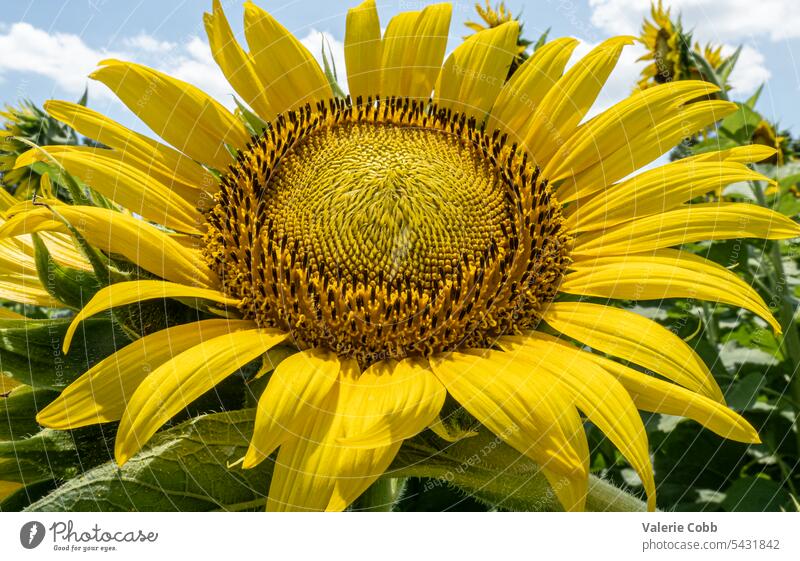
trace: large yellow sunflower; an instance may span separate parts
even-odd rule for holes
[[[696,298],[746,308],[780,329],[760,297],[728,269],[673,247],[693,241],[746,237],[778,239],[798,236],[800,227],[780,214],[749,204],[686,204],[725,183],[765,179],[745,165],[773,155],[770,147],[750,146],[690,158],[629,176],[688,136],[737,109],[732,103],[707,99],[716,87],[701,81],[672,82],[638,92],[590,120],[587,114],[630,37],[610,38],[564,71],[577,41],[565,37],[544,45],[506,82],[519,28],[514,21],[471,35],[444,61],[451,10],[445,3],[392,17],[383,35],[373,0],[348,12],[345,51],[350,98],[337,98],[313,56],[266,11],[245,3],[246,51],[237,43],[217,1],[205,20],[213,56],[237,93],[267,125],[252,138],[242,120],[193,86],[136,64],[107,59],[94,74],[169,145],[139,135],[82,106],[55,100],[46,104],[47,112],[109,148],[44,147],[22,155],[18,166],[49,157],[117,205],[113,208],[58,204],[25,208],[0,227],[5,238],[44,230],[63,233],[67,222],[100,250],[138,265],[127,280],[104,287],[75,317],[63,345],[66,350],[83,319],[109,309],[160,297],[202,302],[206,319],[150,332],[90,369],[37,417],[44,426],[62,429],[120,420],[114,453],[121,466],[170,418],[233,372],[280,344],[293,344],[299,351],[277,364],[259,401],[255,429],[242,467],[251,468],[278,450],[267,505],[268,510],[343,510],[385,472],[403,443],[436,421],[447,394],[502,440],[539,463],[565,510],[584,509],[590,456],[581,414],[604,431],[638,472],[653,508],[655,491],[646,435],[637,409],[691,417],[725,438],[758,443],[757,431],[727,407],[710,370],[682,339],[647,318],[613,306],[609,299]]]

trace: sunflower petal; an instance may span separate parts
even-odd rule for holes
[[[215,193],[218,189],[218,182],[215,177],[196,162],[174,149],[124,127],[116,122],[101,114],[81,105],[65,101],[49,100],[44,103],[44,109],[54,118],[74,128],[83,135],[117,150],[122,154],[123,160],[132,164],[136,162],[139,168],[143,170],[190,202],[196,203],[202,192]]]
[[[361,396],[363,405],[357,409],[360,423],[365,427],[361,431],[339,441],[347,447],[372,448],[392,445],[414,436],[433,423],[439,414],[444,403],[446,395],[445,389],[426,364],[410,359],[399,361],[382,361],[373,365],[361,375],[351,391],[354,396],[358,392]]]
[[[431,94],[445,54],[452,9],[450,4],[439,3],[425,7],[422,11],[400,13],[391,19],[384,34],[382,60],[381,88],[380,92],[383,97],[398,96],[427,100]]]
[[[516,46],[519,33],[519,24],[515,21],[509,21],[499,26],[469,36],[446,60],[439,75],[435,88],[434,102],[440,106],[473,117],[481,123],[495,100],[504,82],[511,64],[516,54]]]
[[[142,169],[124,161],[120,154],[110,150],[75,146],[44,146],[27,151],[18,157],[15,167],[27,166],[37,161],[47,161],[52,158],[62,165],[68,173],[80,178],[91,188],[119,204],[153,222],[159,223],[176,230],[189,233],[200,233],[199,226],[203,220],[202,214],[190,203]]]
[[[638,409],[646,411],[690,418],[724,438],[741,442],[759,444],[760,439],[755,429],[742,417],[725,406],[692,391],[637,371],[616,362],[591,353],[586,353],[589,358],[619,380],[631,396]]]
[[[225,334],[205,341],[179,354],[152,371],[139,385],[127,405],[118,429],[115,447],[115,459],[120,466],[127,462],[152,436],[163,424],[197,398],[218,384],[221,380],[286,339],[287,333],[272,329],[253,329]]]
[[[766,321],[779,334],[782,329],[763,300],[753,288],[727,269],[713,262],[686,252],[664,249],[648,254],[632,254],[575,261],[571,266],[575,270],[565,276],[559,289],[564,293],[617,299],[650,300],[672,298],[691,298],[722,303],[748,309]]]
[[[753,180],[764,181],[768,179],[739,162],[700,162],[695,160],[683,159],[642,173],[619,184],[611,186],[601,193],[568,207],[566,222],[571,232],[581,232],[608,228],[629,220],[665,212],[679,206],[687,201],[736,182]]]
[[[93,315],[112,308],[151,299],[176,298],[193,298],[213,301],[224,305],[237,306],[239,301],[215,290],[202,288],[196,288],[176,283],[152,280],[140,280],[115,283],[100,290],[73,319],[66,333],[62,347],[65,354],[68,350],[73,337],[80,323],[85,319]]]
[[[517,351],[521,360],[527,360],[530,366],[547,371],[552,377],[571,391],[578,406],[593,424],[602,430],[622,453],[638,473],[647,492],[649,509],[654,511],[656,494],[652,465],[650,461],[646,430],[635,406],[625,389],[615,378],[583,356],[585,352],[571,346],[559,344],[557,339],[545,334],[533,333],[526,336],[502,337],[503,345],[511,345],[510,353]]]
[[[512,142],[520,143],[524,138],[534,111],[561,76],[568,61],[578,43],[574,38],[560,38],[545,44],[526,60],[502,88],[491,110],[487,130],[502,129],[511,135]]]
[[[576,238],[573,253],[573,257],[633,253],[639,253],[690,242],[706,240],[719,240],[752,237],[766,239],[790,239],[800,236],[800,226],[785,216],[772,210],[752,204],[742,203],[705,203],[686,205],[677,209],[641,218],[595,233],[581,235]]]
[[[584,425],[576,406],[575,400],[563,392],[552,392],[548,397],[553,403],[556,410],[560,412],[558,421],[582,463],[584,469],[578,474],[561,474],[543,466],[542,470],[563,508],[569,512],[583,512],[585,508],[589,478],[585,474],[589,474],[590,464],[590,453]]]
[[[524,136],[524,143],[537,166],[544,166],[558,147],[566,141],[591,108],[604,84],[616,64],[624,46],[634,43],[631,37],[616,37],[603,42],[566,72],[545,96],[540,105],[536,108]]]
[[[217,284],[216,275],[204,265],[197,253],[183,247],[167,234],[141,220],[112,210],[95,207],[58,205],[58,212],[93,246],[108,252],[121,255],[149,272],[171,281],[191,285],[213,286]],[[42,231],[52,227],[62,232],[65,224],[53,221],[53,213],[50,209],[40,207],[28,212],[18,214],[0,226],[0,238],[18,236],[23,234]]]
[[[252,321],[213,319],[166,328],[141,338],[126,346],[94,366],[65,389],[57,399],[40,411],[36,418],[38,423],[46,427],[63,430],[72,429],[93,424],[116,421],[121,419],[127,403],[135,391],[151,371],[182,352],[206,340],[228,333],[257,327]]]
[[[212,14],[204,14],[205,29],[209,40],[212,56],[233,88],[243,99],[261,118],[269,121],[274,115],[265,93],[265,89],[256,73],[253,60],[242,48],[234,36],[219,0],[213,0]]]
[[[396,455],[401,443],[369,449],[357,449],[344,446],[338,442],[360,432],[365,428],[362,419],[353,413],[363,406],[364,391],[359,391],[358,380],[359,376],[357,364],[351,360],[343,361],[338,381],[314,414],[306,416],[297,431],[303,438],[292,438],[283,443],[278,455],[270,489],[267,510],[273,511],[288,510],[342,510],[384,473]]]
[[[512,353],[486,352],[486,358],[469,354],[453,353],[434,358],[431,363],[432,370],[453,397],[472,415],[504,441],[542,466],[560,474],[575,475],[584,474],[582,460],[571,446],[571,440],[563,431],[558,421],[559,413],[555,411],[549,399],[550,394],[558,390],[542,382],[536,374],[516,360]]]
[[[335,354],[319,349],[312,349],[294,354],[281,361],[275,369],[266,388],[259,400],[253,435],[243,463],[244,468],[254,467],[269,455],[288,438],[303,438],[302,434],[296,434],[296,427],[305,416],[312,416],[316,414],[316,410],[330,392],[337,378],[340,366],[339,361]]]
[[[107,85],[132,112],[142,119],[153,131],[173,146],[191,158],[221,170],[233,161],[224,144],[240,149],[247,144],[249,138],[242,123],[221,105],[194,86],[142,65],[109,59],[100,62],[101,67],[89,76]]]
[[[700,357],[678,336],[653,321],[632,312],[597,304],[577,302],[554,302],[549,305],[543,316],[543,320],[554,329],[592,348],[627,360],[658,373],[690,389],[724,404],[721,390]]]
[[[332,90],[320,67],[307,48],[268,13],[251,2],[246,2],[244,6],[245,16],[245,34],[255,66],[255,70],[264,88],[264,97],[268,99],[273,113],[268,120],[270,120],[277,114],[301,107],[307,103],[313,104],[319,100],[326,100],[332,97]]]
[[[350,95],[352,99],[374,97],[380,94],[381,67],[382,53],[381,32],[379,18],[374,0],[366,0],[358,6],[349,10],[347,14],[344,52]]]
[[[553,181],[558,181],[569,175],[574,175],[591,166],[600,164],[604,157],[621,149],[627,150],[630,144],[635,142],[637,137],[658,126],[662,118],[680,111],[683,104],[717,92],[720,88],[706,81],[688,80],[663,84],[637,92],[606,110],[578,128],[571,140],[562,145],[542,172],[543,176]]]
[[[574,175],[568,174],[555,192],[558,200],[564,203],[588,196],[625,177],[653,161],[670,150],[685,137],[712,125],[737,109],[738,105],[725,101],[714,100],[690,103],[678,110],[666,109],[657,116],[657,126],[651,128],[634,138],[628,138],[624,146],[612,153],[604,154],[599,161]]]

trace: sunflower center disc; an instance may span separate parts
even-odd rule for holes
[[[221,277],[226,292],[242,300],[242,312],[260,325],[289,329],[301,344],[328,348],[366,364],[382,358],[397,358],[452,349],[462,344],[485,345],[498,335],[532,327],[538,320],[541,306],[553,298],[566,265],[567,238],[561,226],[560,207],[523,153],[480,131],[465,118],[412,103],[384,102],[353,106],[340,100],[293,112],[278,120],[242,154],[224,181],[215,207],[210,213],[205,256]]]
[[[283,158],[270,183],[267,196],[271,199],[266,211],[278,238],[301,240],[314,270],[323,262],[337,278],[356,281],[400,278],[412,281],[425,290],[434,290],[438,279],[450,277],[464,254],[476,259],[493,244],[499,244],[503,237],[501,225],[509,226],[512,212],[505,198],[505,189],[499,177],[474,146],[453,141],[452,135],[440,131],[373,124],[348,124],[315,131]]]

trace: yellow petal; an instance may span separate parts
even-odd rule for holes
[[[452,9],[450,5],[442,3],[426,6],[422,11],[400,13],[391,19],[385,32],[383,42],[381,86],[380,92],[383,97],[398,96],[427,100],[431,94],[445,54]]]
[[[113,210],[95,207],[59,205],[56,210],[65,219],[93,246],[113,254],[121,255],[149,272],[171,281],[190,285],[215,286],[218,282],[216,276],[203,262],[198,252],[183,247],[167,234],[143,221]],[[53,219],[53,212],[47,208],[40,207],[28,212],[18,214],[0,226],[0,238],[18,236],[27,233],[38,232],[54,227],[60,231],[64,231],[64,224]]]
[[[615,65],[625,45],[632,44],[633,40],[629,37],[616,37],[604,42],[569,69],[566,73],[550,90],[536,109],[524,137],[524,143],[536,164],[543,167],[559,146],[565,142],[585,116],[593,104]]]
[[[563,392],[552,392],[548,397],[553,403],[556,410],[560,412],[558,421],[582,463],[583,468],[580,474],[562,474],[542,466],[542,471],[550,484],[553,491],[564,509],[569,512],[584,512],[588,489],[590,462],[589,447],[583,422],[576,407],[575,400]]]
[[[736,182],[753,180],[764,181],[766,177],[737,162],[700,162],[689,159],[683,159],[642,173],[617,185],[613,185],[604,191],[577,204],[568,206],[566,222],[571,232],[580,232],[607,228],[632,219],[664,212],[694,198],[719,189]]]
[[[213,319],[171,327],[140,338],[95,365],[64,390],[59,397],[38,413],[36,418],[38,423],[46,427],[63,430],[76,428],[88,425],[116,421],[121,419],[128,401],[144,379],[153,370],[182,352],[206,340],[228,333],[257,327],[252,321]]]
[[[288,438],[281,446],[273,469],[266,509],[270,511],[325,511],[333,495],[338,471],[337,458],[341,449],[333,444],[331,435],[336,435],[342,418],[337,415],[337,403],[339,399],[339,387],[336,383],[332,389],[315,410],[313,415],[306,415],[298,420],[297,429],[298,437]]]
[[[392,445],[414,436],[434,422],[440,412],[446,397],[445,388],[433,374],[426,363],[411,358],[399,362],[388,360],[376,363],[368,368],[349,391],[354,401],[359,393],[362,404],[355,414],[364,429],[339,441],[348,447],[373,448]]]
[[[618,299],[647,300],[670,298],[688,298],[723,303],[748,309],[769,323],[778,334],[782,330],[763,300],[753,288],[727,269],[713,262],[686,252],[665,249],[646,254],[634,254],[579,260],[570,265],[575,271],[566,275],[560,287],[561,291],[565,293]]]
[[[115,446],[115,459],[120,466],[129,460],[152,436],[163,424],[207,391],[211,389],[229,375],[286,339],[287,334],[276,329],[253,329],[221,335],[202,342],[176,356],[151,372],[136,389],[127,405],[118,429]]]
[[[306,416],[313,416],[320,405],[330,392],[339,372],[339,360],[335,354],[319,349],[312,349],[294,354],[281,361],[275,369],[266,388],[259,400],[253,435],[243,463],[243,468],[250,468],[255,466],[268,456],[287,438],[302,438],[303,434],[297,434],[296,429]]]
[[[140,280],[115,283],[100,290],[73,319],[65,335],[62,349],[66,353],[70,346],[72,338],[80,323],[88,317],[114,307],[130,304],[150,299],[177,298],[187,298],[207,300],[234,307],[238,305],[239,301],[215,290],[200,288],[196,288],[180,284],[153,280]]]
[[[308,103],[314,104],[317,100],[326,100],[332,97],[330,85],[316,61],[306,48],[289,32],[268,13],[250,2],[246,2],[244,6],[245,16],[245,34],[255,66],[255,70],[264,88],[264,96],[268,99],[273,113],[267,120],[271,120],[276,114],[300,107]]]
[[[338,381],[313,415],[306,415],[298,431],[302,438],[290,438],[280,447],[270,488],[267,510],[342,510],[356,498],[388,468],[400,447],[400,442],[391,445],[368,449],[357,449],[341,445],[340,441],[363,431],[364,423],[358,412],[364,404],[365,392],[359,390],[358,382],[359,374],[355,361],[347,360],[342,362]]]
[[[582,461],[571,445],[571,440],[564,433],[558,421],[559,412],[555,410],[549,396],[558,390],[519,362],[510,353],[486,352],[486,358],[469,354],[453,353],[435,357],[431,363],[433,371],[452,396],[480,422],[504,441],[542,466],[560,474],[575,475],[584,474]]]
[[[718,91],[719,87],[704,81],[688,80],[663,84],[637,92],[606,110],[578,128],[573,138],[560,147],[541,174],[552,181],[557,181],[569,175],[573,175],[593,165],[597,165],[607,155],[622,149],[627,149],[629,144],[636,142],[636,138],[658,126],[664,117],[679,112],[683,104]]]
[[[745,163],[757,163],[773,156],[777,153],[777,149],[763,145],[757,144],[740,146],[724,150],[708,152],[686,158],[682,161],[708,162],[715,161],[719,161]]]
[[[196,203],[202,192],[215,193],[218,189],[218,182],[215,177],[196,162],[172,148],[126,128],[105,116],[81,105],[65,101],[49,100],[44,103],[44,108],[52,117],[69,125],[85,136],[117,150],[122,154],[124,161],[133,164],[138,161],[138,167],[177,193],[189,202]]]
[[[101,62],[100,68],[89,76],[100,81],[110,88],[130,110],[143,120],[153,131],[173,146],[191,158],[220,170],[225,170],[232,158],[224,145],[227,144],[238,149],[243,149],[249,139],[243,124],[220,104],[194,86],[142,65],[109,59]]]
[[[649,453],[646,430],[635,406],[625,389],[615,378],[583,356],[585,352],[571,346],[558,344],[557,339],[545,334],[533,333],[527,336],[502,337],[503,346],[511,346],[509,353],[517,353],[519,360],[525,361],[532,367],[545,370],[556,380],[571,390],[578,406],[593,424],[602,430],[622,453],[639,475],[647,492],[649,510],[655,510],[656,490]]]
[[[212,14],[204,13],[204,23],[210,46],[212,55],[228,81],[243,99],[262,119],[268,120],[275,116],[265,94],[265,89],[256,72],[253,61],[249,54],[244,51],[234,36],[219,0],[213,0]]]
[[[0,319],[26,319],[26,316],[20,314],[9,309],[4,307],[0,307]],[[0,387],[0,393],[6,393],[1,384]],[[2,375],[0,375],[0,381],[2,381]]]
[[[556,330],[592,348],[632,362],[666,377],[690,389],[724,404],[721,390],[700,357],[678,336],[655,322],[632,312],[596,304],[576,302],[554,302],[549,305],[543,316],[543,320]]]
[[[455,112],[463,113],[482,122],[495,100],[505,80],[512,61],[516,54],[516,45],[519,32],[519,24],[515,21],[509,21],[499,26],[469,36],[446,60],[436,83],[434,101],[441,107],[451,109]]]
[[[613,152],[604,154],[596,163],[573,175],[568,174],[556,191],[557,199],[564,203],[590,195],[623,178],[653,161],[670,150],[685,137],[695,133],[713,124],[739,108],[736,104],[724,101],[714,100],[695,102],[684,106],[678,110],[668,109],[660,111],[656,118],[657,126],[648,129],[634,138],[627,137],[623,147]],[[567,142],[576,142],[575,138]]]
[[[505,84],[501,90],[491,110],[487,130],[502,129],[511,135],[512,142],[521,143],[527,130],[534,111],[561,76],[566,65],[578,41],[572,38],[560,38],[544,45],[528,58]]]
[[[695,421],[724,438],[747,443],[760,443],[760,439],[755,429],[742,417],[723,405],[689,390],[637,371],[616,362],[591,353],[586,353],[589,358],[619,380],[629,393],[638,409],[663,414],[686,417]]]
[[[677,209],[634,220],[600,232],[580,235],[575,240],[573,257],[631,253],[638,253],[695,241],[744,238],[789,239],[800,236],[800,227],[794,221],[775,211],[752,204],[742,203],[705,203],[686,205]]]
[[[52,157],[71,174],[83,180],[86,185],[108,198],[151,221],[159,223],[176,230],[191,233],[200,233],[199,227],[203,220],[203,215],[190,203],[175,193],[170,188],[156,180],[144,170],[126,163],[119,154],[110,150],[71,146],[45,146],[27,151],[17,159],[16,167],[26,166],[38,161],[48,162]]]
[[[355,101],[360,95],[364,100],[368,97],[374,98],[380,94],[380,85],[382,49],[380,24],[374,0],[366,0],[358,6],[349,10],[347,14],[344,51],[350,96]]]

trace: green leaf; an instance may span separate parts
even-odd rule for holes
[[[535,43],[533,49],[534,53],[546,43],[549,34],[551,30],[549,26],[539,37]]]
[[[85,271],[68,267],[60,264],[53,259],[47,247],[39,235],[34,233],[32,239],[34,243],[37,272],[42,285],[52,297],[74,309],[80,309],[99,291],[100,285],[96,278]]]
[[[239,467],[227,467],[245,454],[254,421],[255,410],[248,410],[205,415],[191,420],[156,435],[144,449],[121,468],[110,462],[99,466],[71,480],[31,506],[26,510],[35,511],[190,511],[227,510],[263,510],[273,463],[267,460],[253,470],[243,470]]]
[[[84,92],[81,97],[77,102],[77,104],[86,107],[88,102],[88,86],[86,86]]]
[[[0,370],[8,376],[33,387],[61,390],[95,364],[131,341],[108,319],[91,318],[81,323],[69,353],[64,355],[60,348],[71,319],[49,319],[41,320],[19,319],[0,319]]]
[[[722,84],[726,84],[730,75],[739,59],[743,47],[740,45],[733,54],[726,58],[719,66],[716,70],[716,72],[719,77]],[[751,109],[752,105],[750,105]]]
[[[472,498],[492,507],[516,511],[555,511],[562,510],[552,489],[538,466],[528,458],[520,454],[486,429],[481,429],[475,436],[450,443],[437,438],[427,431],[405,442],[394,462],[387,472],[386,477],[422,477],[430,479],[429,487],[448,485],[455,486]],[[639,499],[595,476],[590,476],[587,511],[645,511],[645,505]]]
[[[758,125],[763,119],[761,115],[751,108],[744,104],[738,103],[739,109],[724,119],[720,124],[720,132],[743,144],[749,144],[752,135]]]
[[[727,404],[736,411],[743,411],[752,409],[757,399],[760,392],[766,381],[762,373],[750,373],[734,381],[726,392],[725,397]]]
[[[239,99],[234,96],[234,100],[241,115],[241,117],[248,131],[251,136],[259,136],[267,128],[268,124],[258,116],[247,108]]]
[[[339,85],[334,61],[333,60],[333,55],[332,50],[324,35],[322,35],[322,52],[324,72],[335,97],[343,98],[346,95]],[[326,52],[326,46],[331,55],[331,60],[329,61]]]
[[[36,413],[58,396],[58,392],[51,390],[26,386],[20,386],[13,389],[6,397],[0,398],[0,440],[10,440],[19,439],[37,433],[40,429],[35,420]]]
[[[745,103],[745,105],[752,109],[754,109],[757,102],[764,88],[763,82],[758,88]]]
[[[787,507],[790,502],[789,494],[777,482],[760,477],[744,477],[733,483],[726,491],[726,498],[722,501],[722,505],[725,510],[731,512],[753,512],[778,511],[783,507]]]
[[[727,99],[727,95],[725,91],[724,82],[714,69],[700,53],[692,51],[689,55],[699,71],[702,79],[718,86],[721,90],[716,94],[723,99]]]

